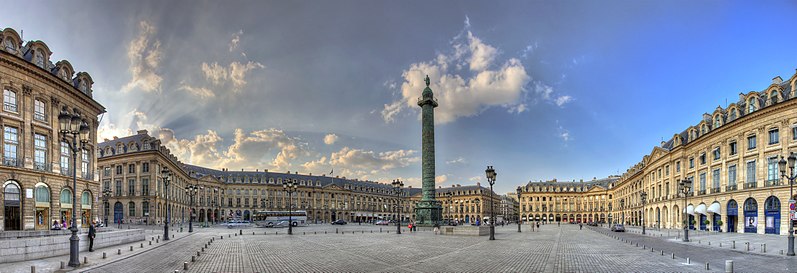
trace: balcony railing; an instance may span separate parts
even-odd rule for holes
[[[15,158],[5,158],[4,156],[3,161],[3,165],[7,166],[16,167],[21,167],[20,164],[21,162]]]
[[[726,192],[729,191],[733,191],[737,190],[737,185],[735,184],[731,185],[726,186]]]
[[[749,183],[745,183],[745,189],[753,189],[757,187],[757,183],[755,182],[747,182]]]
[[[7,111],[13,112],[17,112],[17,105],[12,103],[4,103],[4,110]]]
[[[712,188],[710,192],[710,193],[714,194],[715,193],[720,193],[720,187],[714,187],[716,188]]]
[[[48,172],[52,171],[52,164],[50,163],[34,162],[34,170],[42,171],[46,171]]]
[[[765,182],[765,186],[768,187],[779,186],[781,185],[780,180],[776,179],[772,180],[766,180]]]
[[[706,193],[706,189],[701,189],[700,191],[699,189],[698,195],[705,195]]]

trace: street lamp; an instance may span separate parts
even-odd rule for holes
[[[520,214],[520,205],[518,207],[518,217],[517,221],[518,227],[518,232],[521,232],[521,220],[520,222],[521,217],[519,216]],[[521,196],[522,189],[519,185],[516,190],[519,204],[520,204]]]
[[[797,175],[794,168],[797,157],[793,152],[788,157],[788,162],[781,156],[779,163],[780,173],[781,171],[781,176],[789,180],[790,191],[789,202],[789,224],[788,247],[787,256],[795,256],[794,245],[794,235],[793,222],[791,218],[791,212],[794,211],[793,207],[793,185],[796,178],[797,180]],[[786,165],[787,163],[790,170],[790,174],[787,175],[786,170]]]
[[[70,114],[66,106],[64,106],[58,116],[60,132],[62,142],[67,142],[72,154],[72,174],[73,178],[72,193],[72,201],[73,205],[72,212],[72,221],[70,229],[72,234],[70,238],[70,259],[68,265],[72,267],[76,267],[80,265],[78,254],[79,250],[79,239],[77,235],[78,229],[76,223],[76,211],[77,205],[76,190],[76,171],[77,155],[78,151],[84,149],[89,141],[89,136],[90,130],[87,122],[83,120],[77,109],[73,109],[73,114]]]
[[[446,192],[446,196],[448,197],[448,223],[450,224],[452,221],[452,211],[451,213],[452,207],[453,191],[449,190],[451,191]]]
[[[645,221],[644,223],[645,217],[645,204],[647,196],[647,193],[643,191],[640,193],[642,204],[642,209],[643,207],[642,213],[642,217],[641,221],[642,225],[642,233],[643,235],[646,234],[645,227]]]
[[[401,228],[400,230],[401,222],[401,197],[402,189],[404,185],[403,182],[398,179],[396,179],[391,183],[396,191],[397,197],[398,197],[397,201],[397,205],[398,219],[396,223],[396,225],[397,229],[396,234],[401,234]]]
[[[104,211],[104,226],[107,227],[108,225],[108,213],[110,209],[110,205],[108,202],[108,200],[112,192],[109,188],[105,188],[102,193],[103,194],[104,206],[105,206]]]
[[[292,235],[292,225],[293,227],[292,218],[292,194],[297,191],[298,185],[294,183],[291,179],[286,179],[286,182],[283,183],[283,187],[284,191],[288,193],[289,197],[289,206],[288,204],[289,210],[289,224],[288,235]]]
[[[618,202],[620,202],[621,216],[621,220],[618,222],[623,225],[625,224],[624,209],[624,199],[622,199]]]
[[[687,207],[687,201],[689,190],[692,186],[692,182],[689,178],[684,180],[679,180],[679,187],[684,196],[684,231],[684,236],[683,240],[684,242],[688,242],[689,241],[688,234],[688,229],[689,223]]]
[[[497,174],[493,168],[493,166],[487,166],[487,169],[485,171],[488,182],[490,186],[490,211],[491,215],[490,220],[490,236],[489,240],[495,240],[494,234],[495,230],[494,231],[495,226],[494,207],[493,205],[494,201],[493,186],[495,182]]]
[[[189,197],[190,198],[189,203],[189,233],[193,232],[192,223],[195,209],[194,206],[194,195],[195,197],[198,191],[203,189],[203,187],[198,185],[189,185],[185,187],[185,191],[186,193]]]
[[[164,184],[165,190],[165,211],[166,211],[165,215],[164,228],[164,236],[163,240],[165,241],[170,239],[169,236],[169,228],[168,228],[170,221],[170,208],[168,203],[169,199],[168,197],[169,191],[168,189],[170,182],[171,171],[166,167],[164,166],[161,172],[162,178]]]

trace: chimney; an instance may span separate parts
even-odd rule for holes
[[[256,172],[259,172],[259,169],[256,169]]]
[[[777,76],[772,79],[772,84],[778,85],[782,83],[783,81],[783,79],[779,76]]]
[[[478,182],[476,183],[477,187],[480,187],[480,182]]]
[[[119,138],[117,136],[113,136],[113,140],[117,140]]]
[[[148,134],[148,131],[144,129],[143,130],[139,130],[138,129],[137,134],[141,135],[144,134]]]
[[[104,138],[104,142],[108,142],[109,140],[110,139]]]

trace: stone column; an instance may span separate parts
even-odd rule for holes
[[[438,101],[434,99],[432,90],[429,87],[430,81],[428,75],[425,80],[426,86],[422,93],[422,98],[418,99],[418,104],[422,109],[422,197],[416,206],[416,221],[419,226],[432,226],[440,222],[442,218],[442,208],[439,202],[435,200],[435,163],[434,140],[434,108],[438,106]]]

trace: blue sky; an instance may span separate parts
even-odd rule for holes
[[[97,1],[33,1],[25,5],[2,1],[7,10],[0,18],[0,26],[23,31],[25,40],[43,40],[54,53],[52,60],[68,59],[78,71],[88,71],[94,80],[95,99],[107,107],[100,129],[101,138],[128,135],[142,128],[161,138],[182,161],[213,168],[248,169],[326,173],[386,182],[399,178],[416,187],[420,185],[420,131],[419,108],[413,104],[423,88],[422,77],[429,73],[438,100],[436,136],[438,185],[484,183],[484,167],[492,164],[498,171],[497,192],[507,192],[530,180],[576,180],[622,173],[662,141],[698,122],[703,113],[736,101],[739,93],[765,89],[776,75],[789,79],[797,67],[796,3],[784,1],[439,1]]]

